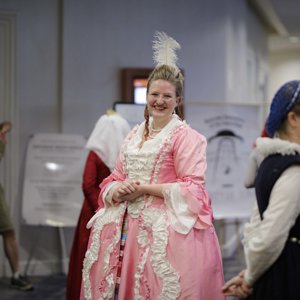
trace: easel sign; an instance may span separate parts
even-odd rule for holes
[[[216,219],[231,218],[246,218],[250,216],[255,198],[254,190],[244,188],[244,179],[250,153],[253,147],[254,142],[259,135],[261,130],[262,119],[261,106],[259,105],[228,103],[189,103],[186,107],[187,122],[195,129],[204,135],[207,139],[207,162],[208,166],[206,176],[206,187],[211,196],[214,213]]]
[[[81,187],[83,170],[87,152],[85,148],[86,141],[84,137],[79,135],[59,134],[36,134],[30,139],[27,150],[23,191],[22,212],[22,216],[25,223],[29,225],[40,225],[60,227],[76,226],[83,199],[83,195]]]

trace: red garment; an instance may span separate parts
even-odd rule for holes
[[[89,239],[90,229],[85,228],[87,223],[98,208],[103,206],[103,203],[98,204],[98,198],[100,191],[99,186],[103,179],[110,175],[110,171],[109,169],[94,151],[90,151],[87,158],[83,175],[82,189],[85,197],[80,214],[74,236],[73,244],[70,255],[69,268],[67,280],[66,300],[77,300],[80,296],[80,292],[82,276],[82,270],[83,262]]]

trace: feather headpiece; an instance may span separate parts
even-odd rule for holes
[[[174,39],[173,38],[168,36],[166,33],[157,31],[154,35],[153,48],[153,59],[156,64],[156,66],[165,65],[163,64],[168,65],[173,67],[178,70],[176,63],[178,59],[176,54],[176,50],[181,48],[180,44]]]

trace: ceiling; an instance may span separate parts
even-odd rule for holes
[[[286,50],[293,49],[300,49],[300,0],[249,0],[250,5],[254,8],[263,21],[269,29],[270,35],[269,45],[270,47],[270,51]]]
[[[293,36],[296,36],[300,37],[300,1],[298,0],[272,0],[270,1],[276,13],[289,34]]]

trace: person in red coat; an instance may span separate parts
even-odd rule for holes
[[[116,113],[109,113],[99,118],[88,140],[86,147],[89,151],[85,165],[83,176],[82,188],[84,196],[84,199],[74,236],[73,242],[70,254],[69,267],[67,281],[66,300],[73,300],[79,299],[81,286],[83,262],[89,239],[90,229],[86,228],[87,223],[94,214],[97,209],[103,207],[103,203],[98,201],[98,197],[100,190],[99,186],[103,179],[109,176],[114,167],[122,142],[131,129],[126,120]]]

